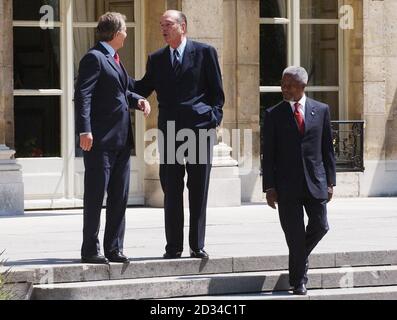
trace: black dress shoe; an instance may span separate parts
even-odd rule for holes
[[[118,251],[116,251],[106,254],[106,258],[111,262],[120,263],[129,263],[129,258]]]
[[[95,255],[89,256],[82,256],[81,261],[82,263],[95,264],[109,264],[109,260],[104,256],[99,254]]]
[[[182,252],[175,252],[177,253],[169,252],[165,252],[163,256],[164,259],[176,259],[181,258]]]
[[[307,290],[305,284],[301,284],[299,285],[294,287],[293,292],[294,295],[307,295]]]
[[[193,258],[204,259],[208,259],[209,257],[209,256],[204,250],[200,250],[194,251],[192,250],[190,254],[191,257]]]

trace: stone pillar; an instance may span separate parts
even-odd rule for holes
[[[240,138],[233,142],[233,158],[237,159],[239,163],[243,202],[257,202],[263,199],[260,174],[260,152],[259,99],[259,0],[224,0],[224,60],[223,64],[224,68],[225,90],[227,98],[227,104],[225,108],[225,114],[224,127],[230,132],[237,129],[240,134]],[[251,134],[251,140],[244,140],[244,130]]]
[[[188,37],[194,40],[210,44],[217,50],[220,64],[223,72],[225,63],[225,58],[234,48],[230,48],[229,45],[225,46],[224,22],[229,18],[224,12],[224,0],[203,0],[199,1],[193,0],[181,0],[181,10],[185,13],[188,18]],[[232,149],[230,145],[231,141],[226,141],[222,139],[222,132],[225,124],[223,124],[218,132],[220,143],[214,147],[213,170],[212,168],[208,202],[209,207],[237,206],[241,205],[241,181],[239,177],[238,162],[232,158]],[[229,79],[223,73],[223,79],[226,97],[226,102],[224,108],[224,119],[228,119],[227,118],[232,106],[228,106],[230,102],[227,89]]]
[[[13,50],[12,7],[12,0],[4,0],[0,2],[0,102],[0,215],[10,215],[23,214],[24,210],[24,198],[21,168],[15,161],[14,157],[15,151],[7,147],[6,144],[13,145],[13,110],[13,63],[12,54]]]
[[[363,118],[366,122],[365,135],[365,152],[364,157],[366,170],[360,182],[360,192],[362,196],[397,196],[397,158],[396,135],[397,121],[396,117],[397,111],[396,89],[397,77],[394,70],[397,66],[397,34],[395,28],[395,23],[397,16],[397,1],[389,0],[379,1],[363,0],[363,39],[364,91]]]
[[[223,45],[223,0],[204,0],[200,1],[188,0],[145,0],[146,22],[146,47],[147,53],[151,52],[165,45],[159,30],[159,19],[162,13],[168,9],[178,9],[183,11],[188,17],[188,37],[194,40],[209,43],[217,49],[222,67]],[[240,181],[238,174],[237,162],[232,159],[230,155],[231,151],[230,147],[224,144],[220,144],[215,147],[213,168],[211,177],[208,206],[217,206],[240,205],[241,194],[240,189]],[[147,206],[163,207],[163,194],[160,186],[159,177],[158,165],[151,165],[145,164],[145,202]],[[152,98],[151,103],[153,107],[153,114],[150,120],[146,124],[146,130],[152,129],[157,127],[157,102]],[[185,205],[188,198],[185,194]]]

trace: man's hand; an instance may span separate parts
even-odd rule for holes
[[[328,186],[328,201],[326,202],[330,202],[332,200],[333,194],[333,186],[331,185],[332,186]]]
[[[84,134],[80,135],[80,146],[83,151],[85,151],[89,152],[92,148],[93,142],[93,138],[92,133],[86,133],[88,134]]]
[[[269,206],[274,209],[276,209],[276,204],[278,201],[278,196],[276,190],[273,188],[266,191],[266,198],[268,206]]]
[[[139,99],[138,102],[138,106],[141,111],[143,111],[145,117],[148,117],[151,111],[151,107],[149,103],[146,99]]]

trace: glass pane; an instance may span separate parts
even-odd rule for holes
[[[263,18],[270,18],[279,17],[286,18],[287,16],[287,0],[261,0],[260,3],[260,17]]]
[[[115,12],[119,12],[127,16],[127,22],[135,22],[134,13],[134,0],[116,1],[112,2],[108,0],[74,0],[73,14],[75,22],[97,22],[100,16],[106,12],[111,11]]]
[[[74,78],[76,81],[79,64],[83,56],[87,53],[89,49],[95,46],[96,42],[95,29],[91,28],[73,28],[74,58]],[[124,43],[124,47],[119,51],[121,60],[129,75],[134,77],[135,73],[135,28],[127,28],[127,32],[128,36]]]
[[[287,67],[287,49],[288,45],[287,34],[287,26],[283,25],[269,25],[260,25],[260,86],[280,86],[280,82],[283,70]]]
[[[59,28],[44,30],[38,28],[14,27],[14,89],[60,89],[60,32]]]
[[[301,19],[338,19],[338,0],[301,0],[300,4],[301,12]]]
[[[59,0],[13,0],[13,19],[16,20],[39,21],[43,16],[52,13],[47,10],[43,11],[43,14],[39,12],[41,8],[46,5],[52,7],[53,12],[54,21],[59,21]]]
[[[328,104],[330,108],[331,120],[340,120],[339,117],[339,93],[337,92],[306,92],[306,95],[311,98],[327,104]]]
[[[74,51],[73,49],[74,55],[74,78],[76,81],[78,72],[79,64],[84,55],[87,53],[90,48],[94,47],[96,43],[95,34],[95,29],[91,28],[73,28],[73,37]]]
[[[16,148],[16,157],[22,158],[33,157],[61,157],[60,120],[60,97],[14,97],[15,136]]]
[[[301,25],[301,65],[308,71],[309,77],[309,86],[337,86],[339,81],[338,46],[338,25]]]

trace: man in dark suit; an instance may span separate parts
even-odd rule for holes
[[[187,26],[187,18],[182,12],[171,10],[165,12],[161,19],[160,23],[162,34],[168,46],[153,53],[148,58],[146,74],[142,80],[135,83],[135,91],[146,97],[156,90],[159,106],[158,126],[165,138],[165,145],[160,147],[161,158],[160,171],[160,179],[165,198],[164,199],[166,237],[167,244],[164,259],[180,258],[183,250],[183,230],[184,224],[183,201],[184,179],[186,169],[188,177],[187,184],[189,191],[190,224],[189,239],[191,257],[205,259],[209,257],[204,248],[207,198],[212,159],[213,137],[200,137],[200,129],[215,129],[222,122],[224,98],[220,68],[216,50],[209,45],[193,41],[186,38]],[[185,160],[178,158],[178,150],[184,141],[179,141],[172,132],[180,132],[189,128],[196,139],[191,139],[187,141],[189,145],[188,156],[185,152]]]
[[[77,130],[80,137],[80,145],[84,152],[85,177],[84,182],[84,215],[83,242],[81,252],[82,262],[89,263],[128,262],[129,260],[123,253],[123,243],[125,228],[125,214],[129,190],[130,166],[130,156],[133,142],[130,114],[130,108],[142,110],[146,117],[150,112],[150,106],[144,98],[130,91],[129,86],[131,80],[121,62],[117,51],[122,48],[127,35],[124,15],[109,12],[99,18],[97,29],[98,44],[83,57],[80,63],[78,77],[75,89],[75,101]],[[105,192],[107,192],[106,215],[106,223],[104,239],[104,257],[100,253],[100,247],[98,238],[101,210]]]
[[[307,282],[308,258],[311,252],[329,229],[326,205],[331,199],[336,180],[335,159],[332,139],[329,106],[306,97],[304,91],[308,81],[308,76],[306,70],[300,67],[289,67],[284,71],[281,85],[284,101],[273,107],[266,110],[264,119],[263,140],[264,145],[263,156],[263,191],[265,192],[268,205],[275,209],[278,201],[279,216],[289,249],[289,277],[294,294],[307,295],[306,286]],[[308,224],[305,231],[303,207],[308,217]]]

